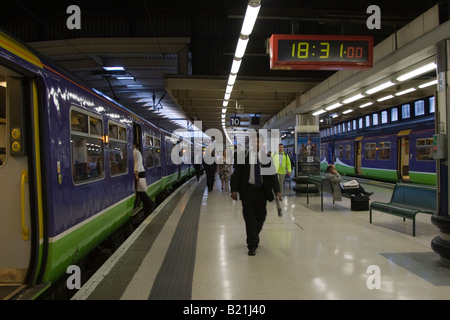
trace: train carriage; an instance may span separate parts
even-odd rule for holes
[[[133,142],[137,144],[143,155],[149,196],[153,198],[159,193],[192,173],[192,167],[186,164],[174,165],[170,156],[175,143],[171,134],[140,118],[98,91],[86,87],[63,73],[19,42],[0,31],[0,179],[3,183],[0,199],[0,287],[12,289],[6,296],[11,296],[25,288],[34,288],[28,292],[36,297],[50,284],[66,273],[67,267],[79,261],[128,220],[134,212],[135,189],[134,184]]]
[[[434,126],[434,97],[428,97],[386,110],[386,114],[391,114],[391,110],[406,106],[423,106],[422,111],[419,115],[413,117],[409,116],[401,121],[397,118],[393,121],[388,121],[374,125],[367,120],[367,127],[364,120],[373,119],[374,114],[378,116],[380,112],[368,115],[364,118],[356,119],[328,128],[323,128],[321,135],[321,170],[325,171],[328,164],[333,162],[341,174],[391,182],[405,181],[414,183],[436,185],[436,165],[432,155],[432,138],[435,131]]]

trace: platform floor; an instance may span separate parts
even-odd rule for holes
[[[368,211],[351,211],[349,198],[333,204],[331,195],[324,194],[324,211],[320,211],[320,196],[312,197],[307,207],[306,196],[297,194],[286,185],[282,203],[284,215],[278,216],[275,203],[268,203],[268,216],[260,236],[261,240],[256,256],[248,256],[245,240],[245,228],[240,201],[233,201],[227,192],[220,190],[220,182],[216,179],[215,189],[208,194],[204,177],[198,182],[193,178],[156,209],[91,279],[78,292],[73,299],[197,300],[297,300],[301,299],[326,300],[356,299],[361,300],[420,299],[450,299],[450,269],[439,264],[439,256],[430,247],[431,240],[438,234],[437,228],[431,224],[430,215],[418,213],[416,221],[416,236],[412,237],[412,221],[375,211],[371,225]],[[389,201],[393,189],[378,183],[364,185],[365,189],[374,192],[370,200]]]

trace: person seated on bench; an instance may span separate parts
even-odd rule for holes
[[[352,188],[346,189],[342,188],[341,183],[343,180],[341,176],[338,172],[333,164],[328,164],[326,171],[326,178],[330,181],[333,188],[333,201],[342,201],[342,193],[346,194],[359,196],[363,195],[365,196],[369,196],[373,194],[373,192],[367,192],[359,183],[357,188]]]

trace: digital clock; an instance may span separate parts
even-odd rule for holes
[[[372,68],[373,64],[373,38],[369,36],[337,36],[333,35],[329,36],[313,35],[273,35],[270,39],[270,68],[273,70],[336,70],[349,69],[360,70]]]

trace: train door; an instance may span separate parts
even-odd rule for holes
[[[362,137],[357,137],[355,140],[355,149],[354,147],[355,153],[355,157],[354,155],[355,163],[354,165],[355,169],[355,174],[360,175],[362,174],[362,168],[361,170],[362,164],[362,141],[361,143]]]
[[[24,89],[24,78],[10,70],[0,66],[0,191],[0,300],[12,295],[17,290],[24,286],[30,264],[31,251],[31,233],[30,196],[29,187],[32,181],[29,165],[29,159],[27,153],[31,147],[27,145],[25,108],[28,104]]]
[[[398,138],[398,175],[399,179],[403,180],[408,181],[410,180],[409,173],[409,162],[410,158],[409,151],[409,137],[407,136],[403,136]]]

